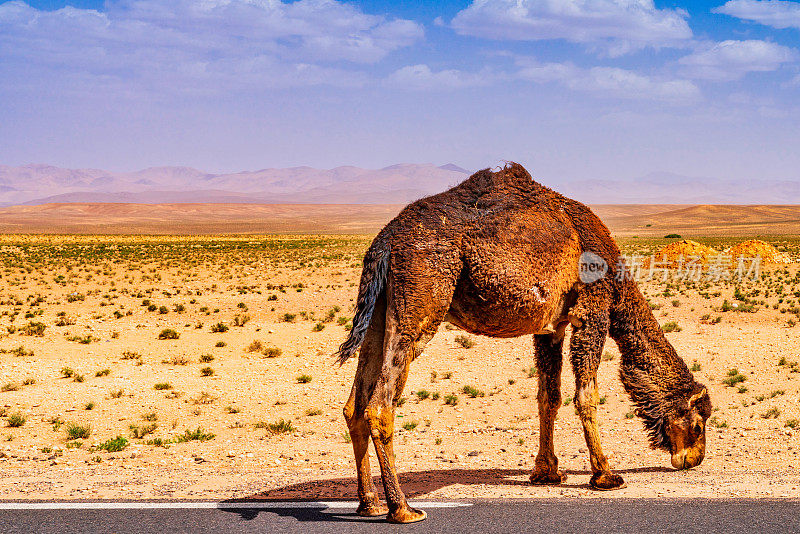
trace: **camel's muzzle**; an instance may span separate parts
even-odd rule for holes
[[[671,455],[671,460],[672,466],[676,469],[687,469],[695,467],[701,463],[704,458],[704,448],[697,447],[695,448],[683,449]]]

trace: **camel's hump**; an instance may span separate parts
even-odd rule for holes
[[[466,188],[489,191],[494,190],[501,190],[509,188],[521,188],[525,190],[537,189],[542,187],[521,164],[514,162],[508,162],[505,166],[494,172],[489,168],[478,171],[460,184]]]
[[[422,213],[443,211],[454,212],[462,212],[474,215],[474,210],[496,212],[526,209],[536,206],[543,211],[550,211],[552,207],[559,208],[566,199],[548,188],[536,182],[523,166],[514,162],[509,162],[503,167],[494,171],[489,168],[478,171],[457,185],[441,193],[426,197],[412,203],[403,211],[407,216],[412,212],[418,216]]]

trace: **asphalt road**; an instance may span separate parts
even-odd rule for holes
[[[288,503],[251,505],[244,503],[167,503],[174,508],[127,508],[125,503],[109,503],[117,509],[85,509],[85,503],[69,503],[74,509],[8,509],[28,505],[24,503],[0,503],[0,533],[131,533],[152,532],[183,533],[315,532],[328,533],[351,532],[478,532],[482,534],[498,532],[574,532],[587,533],[634,532],[639,533],[692,532],[759,533],[800,532],[800,500],[754,499],[730,500],[638,500],[596,498],[575,500],[533,500],[477,501],[458,503],[427,502],[428,520],[410,525],[390,525],[380,518],[368,519],[356,516],[351,503],[333,503],[333,508],[321,503]]]

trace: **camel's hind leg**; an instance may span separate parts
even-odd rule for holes
[[[370,466],[368,449],[371,435],[366,415],[366,408],[381,370],[385,324],[386,298],[382,297],[377,300],[370,325],[360,349],[358,364],[350,396],[344,408],[344,412],[352,442],[356,461],[359,505],[356,513],[362,516],[376,516],[388,514],[388,508],[381,503],[375,491]]]
[[[566,480],[566,475],[558,470],[558,460],[554,452],[553,435],[555,418],[561,403],[561,390],[562,349],[564,333],[563,326],[558,333],[534,336],[538,374],[538,401],[540,432],[540,442],[539,449],[535,462],[535,467],[530,477],[530,481],[535,484],[557,484]]]
[[[570,355],[576,382],[576,390],[575,403],[583,428],[586,441],[590,456],[590,461],[593,474],[590,480],[590,486],[596,489],[605,490],[621,489],[626,486],[621,476],[611,473],[608,462],[601,448],[597,418],[597,406],[599,398],[597,383],[597,373],[605,340],[609,327],[608,306],[599,290],[592,299],[591,291],[587,291],[587,299],[578,305],[584,312],[579,314],[580,326],[574,327],[570,342]]]
[[[400,485],[396,472],[393,446],[394,412],[406,382],[410,364],[437,330],[449,307],[455,282],[432,276],[413,281],[405,280],[401,289],[394,294],[390,276],[385,329],[381,369],[366,411],[367,419],[380,466],[385,495],[389,509],[388,520],[393,522],[408,523],[426,519],[426,512],[409,507]]]

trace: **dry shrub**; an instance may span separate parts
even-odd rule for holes
[[[748,258],[753,258],[760,255],[762,263],[790,263],[791,259],[785,254],[780,252],[772,245],[766,242],[759,240],[749,240],[737,244],[727,250],[726,254],[730,255],[732,263],[738,262],[739,255]]]
[[[662,248],[655,256],[656,261],[661,261],[665,256],[667,261],[674,264],[677,263],[682,255],[684,263],[693,257],[699,257],[699,263],[706,265],[717,257],[720,252],[713,248],[691,240],[681,240],[669,244]]]

